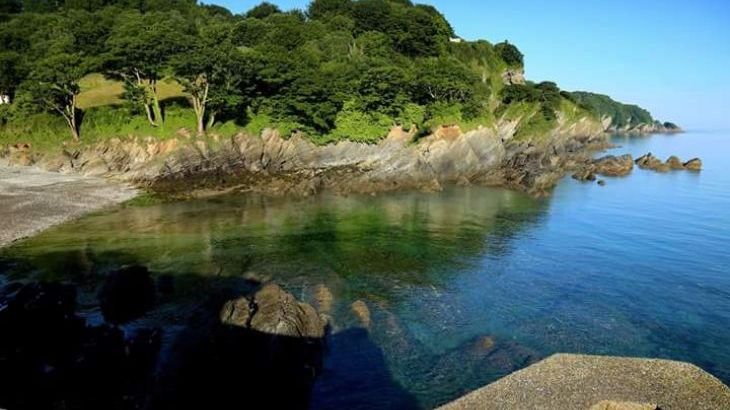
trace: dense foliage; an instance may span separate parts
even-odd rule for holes
[[[26,130],[33,116],[54,114],[68,125],[75,139],[92,129],[115,133],[105,121],[116,121],[117,134],[130,128],[150,133],[179,126],[178,118],[189,117],[200,135],[215,127],[245,127],[254,133],[265,127],[277,127],[285,134],[296,129],[322,142],[344,138],[367,141],[380,140],[393,125],[427,127],[455,123],[488,125],[512,103],[535,106],[545,121],[554,121],[565,97],[554,83],[509,86],[503,90],[502,72],[523,65],[523,54],[511,43],[453,41],[454,29],[435,8],[405,0],[313,0],[306,10],[284,11],[267,1],[238,16],[216,5],[200,5],[191,0],[0,0],[0,94],[10,97],[12,104],[0,107],[0,119],[7,129]],[[124,98],[122,105],[96,104],[79,106],[82,80],[95,72],[123,89],[116,92]],[[166,99],[162,89],[170,84],[181,86],[179,97]],[[574,98],[587,106],[581,97]]]
[[[654,120],[648,111],[635,105],[624,104],[616,101],[604,95],[586,92],[573,92],[568,96],[580,105],[602,118],[609,117],[612,119],[611,125],[617,128],[632,127],[642,124],[653,124]]]

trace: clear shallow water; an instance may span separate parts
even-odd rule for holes
[[[439,194],[402,193],[375,197],[320,197],[303,200],[272,199],[244,196],[126,208],[82,218],[0,252],[0,269],[7,277],[37,276],[72,280],[92,289],[104,272],[122,263],[144,263],[157,273],[178,275],[183,286],[177,288],[180,297],[158,308],[157,319],[205,292],[206,286],[227,277],[271,278],[305,300],[315,302],[317,285],[323,284],[334,294],[333,329],[324,373],[316,385],[312,403],[315,408],[431,407],[448,401],[552,353],[567,352],[672,358],[695,363],[730,383],[730,174],[730,133],[688,133],[683,135],[620,139],[614,153],[631,153],[636,157],[650,151],[663,159],[674,153],[684,159],[701,156],[706,167],[701,173],[677,172],[661,174],[636,169],[626,178],[608,178],[606,188],[565,179],[548,199],[534,199],[511,191],[481,188],[453,188]],[[349,306],[360,299],[370,308],[371,325],[366,332]]]

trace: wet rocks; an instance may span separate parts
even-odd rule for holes
[[[370,311],[366,303],[361,300],[354,301],[351,306],[351,309],[364,328],[369,328],[371,324],[371,316]]]
[[[138,318],[153,306],[155,299],[155,284],[147,268],[143,266],[131,266],[120,269],[109,274],[99,293],[98,297],[103,315],[108,322],[116,324],[122,324]]]
[[[666,160],[666,164],[673,170],[680,170],[685,169],[684,165],[681,161],[677,156],[672,155]]]
[[[80,409],[111,408],[138,408],[136,395],[144,385],[156,361],[161,339],[161,331],[154,329],[136,329],[128,339],[119,328],[107,325],[90,326],[76,312],[76,287],[58,283],[33,282],[28,284],[12,283],[0,290],[0,395],[0,408],[75,408]]]
[[[602,157],[594,161],[593,164],[595,173],[607,176],[624,176],[629,174],[633,169],[634,165],[632,156],[629,154],[618,156],[609,155]]]
[[[572,178],[579,181],[595,181],[597,177],[596,176],[592,169],[588,168],[580,170],[572,175]]]
[[[690,160],[683,164],[684,168],[691,171],[700,171],[702,168],[702,162],[699,158],[695,158]]]
[[[330,289],[324,284],[320,284],[315,288],[314,293],[314,297],[317,310],[322,314],[330,314],[331,312],[334,299],[333,295]]]
[[[225,303],[220,313],[221,323],[228,325],[249,329],[271,335],[304,338],[320,339],[324,337],[326,324],[320,317],[312,306],[298,301],[290,294],[277,285],[270,284],[265,286],[255,294],[252,298],[242,297]]]
[[[642,169],[646,169],[661,172],[667,172],[671,170],[681,170],[700,171],[702,167],[702,162],[699,158],[695,158],[683,163],[677,156],[671,156],[664,162],[657,158],[652,153],[648,153],[635,161],[638,166]]]
[[[671,169],[669,165],[663,162],[652,154],[649,153],[645,155],[637,158],[635,162],[639,168],[651,170],[659,172],[667,172]]]

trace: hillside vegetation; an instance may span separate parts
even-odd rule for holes
[[[523,55],[513,44],[457,41],[454,30],[438,9],[404,0],[314,0],[306,10],[282,11],[273,4],[263,3],[238,16],[219,6],[198,4],[193,0],[65,0],[5,0],[0,7],[0,94],[9,96],[13,103],[0,106],[0,144],[22,139],[52,145],[69,136],[84,142],[125,135],[168,137],[185,128],[201,135],[211,132],[230,133],[243,129],[255,134],[267,127],[278,128],[284,136],[299,130],[316,142],[325,143],[345,139],[374,142],[384,137],[395,124],[425,132],[439,125],[459,124],[464,129],[493,125],[500,118],[521,120],[519,136],[544,134],[554,127],[560,113],[566,110],[574,116],[616,114],[615,121],[637,121],[637,116],[626,114],[600,99],[562,92],[554,82],[503,85],[506,70],[522,71]]]

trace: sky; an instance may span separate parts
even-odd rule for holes
[[[525,56],[526,76],[531,81],[554,80],[562,89],[591,91],[609,95],[619,101],[637,104],[649,110],[658,120],[675,122],[689,130],[730,130],[730,0],[482,0],[416,0],[417,3],[431,4],[445,14],[459,36],[468,40],[485,39],[495,43],[505,39],[518,46]],[[237,12],[244,12],[260,2],[249,0],[209,0]],[[306,8],[309,0],[268,0],[284,9]]]

